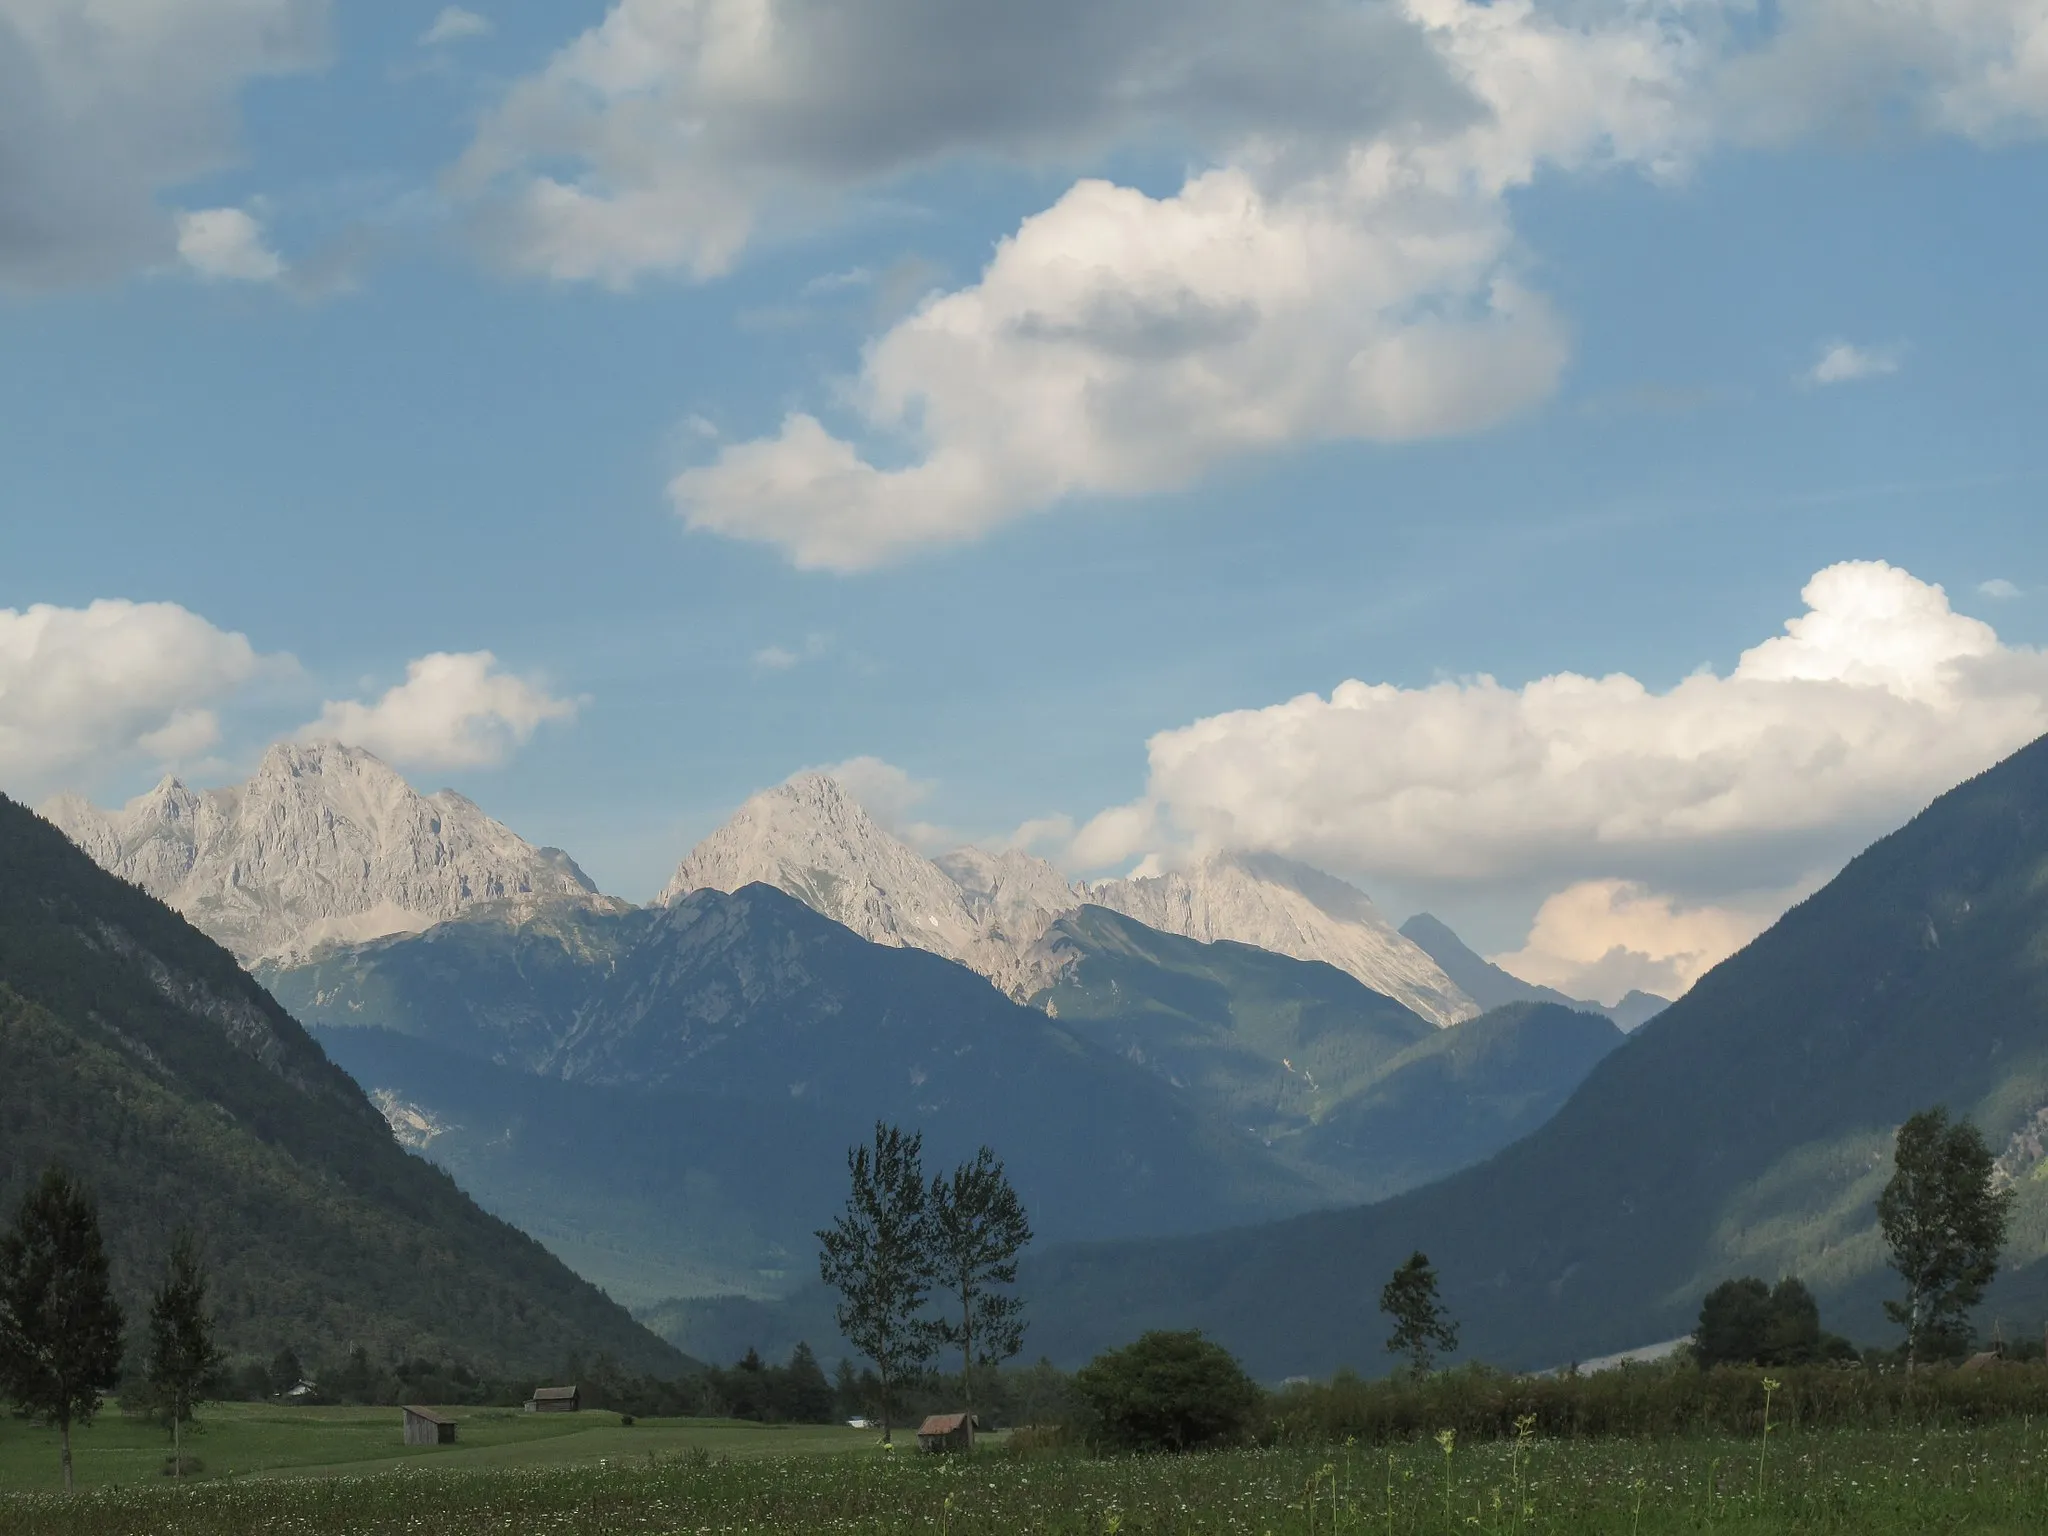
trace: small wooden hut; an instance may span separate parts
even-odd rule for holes
[[[930,1415],[921,1424],[917,1433],[919,1450],[930,1452],[970,1451],[974,1434],[980,1430],[978,1420],[972,1415],[965,1413]]]
[[[576,1385],[550,1387],[537,1387],[525,1405],[525,1412],[580,1412],[580,1390]]]
[[[407,1406],[403,1408],[404,1422],[404,1443],[408,1445],[443,1445],[456,1443],[457,1421],[423,1407]]]

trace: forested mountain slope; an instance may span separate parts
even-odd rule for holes
[[[1166,1243],[1108,1245],[1045,1255],[1029,1274],[1039,1300],[1037,1345],[1071,1358],[1150,1326],[1202,1325],[1272,1375],[1383,1361],[1377,1286],[1413,1248],[1430,1253],[1470,1354],[1508,1365],[1547,1366],[1686,1332],[1704,1289],[1727,1275],[1800,1273],[1818,1291],[1832,1327],[1871,1338],[1885,1332],[1876,1301],[1887,1285],[1872,1203],[1888,1174],[1891,1133],[1913,1111],[1940,1102],[1984,1127],[2022,1191],[2009,1256],[2020,1267],[2048,1254],[2048,1181],[2041,1178],[2041,1127],[2048,1122],[2048,743],[2037,743],[1954,791],[1873,848],[1608,1055],[1551,1121],[1486,1163],[1379,1205]]]
[[[606,1351],[642,1369],[675,1370],[683,1360],[526,1236],[479,1210],[444,1173],[402,1150],[365,1094],[222,949],[157,900],[101,870],[50,824],[0,796],[0,1207],[7,1211],[47,1161],[61,1160],[95,1188],[118,1282],[136,1320],[174,1228],[189,1223],[202,1237],[212,1264],[224,1343],[233,1352],[266,1356],[287,1344],[307,1357],[334,1356],[355,1342],[379,1354],[449,1356],[479,1369],[506,1372],[549,1370],[570,1353]]]

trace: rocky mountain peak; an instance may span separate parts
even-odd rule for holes
[[[118,811],[99,810],[79,795],[59,796],[42,812],[98,863],[160,897],[247,963],[300,957],[322,944],[423,929],[481,901],[596,897],[594,884],[559,850],[536,849],[452,790],[421,796],[395,770],[367,751],[333,742],[275,744],[244,784],[195,792],[168,778]]]
[[[1153,928],[1207,942],[1228,939],[1335,966],[1441,1025],[1473,1016],[1480,1010],[1420,948],[1391,928],[1363,891],[1307,866],[1268,856],[1215,854],[1178,873],[1141,879],[1072,885],[1055,866],[1018,849],[996,852],[969,846],[929,860],[882,827],[830,776],[810,771],[754,796],[686,858],[660,899],[670,904],[697,888],[732,892],[753,881],[772,885],[875,942],[928,949],[973,968],[1013,995],[1026,995],[1047,980],[1048,958],[1033,949],[1059,915],[1087,902],[1109,907]]]

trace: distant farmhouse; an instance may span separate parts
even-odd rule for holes
[[[580,1390],[576,1385],[551,1387],[537,1387],[525,1405],[525,1412],[580,1412]]]
[[[940,1452],[971,1449],[973,1435],[981,1428],[977,1419],[968,1413],[931,1415],[922,1422],[917,1434],[918,1445],[921,1451]]]
[[[423,1407],[407,1406],[403,1408],[404,1420],[404,1443],[408,1445],[439,1445],[456,1443],[457,1422]]]

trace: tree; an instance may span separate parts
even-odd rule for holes
[[[972,1367],[998,1365],[1021,1351],[1024,1328],[1021,1299],[993,1287],[1015,1284],[1018,1255],[1033,1235],[1023,1207],[991,1149],[983,1145],[972,1163],[963,1163],[948,1177],[934,1177],[929,1195],[931,1260],[934,1279],[958,1304],[958,1321],[944,1320],[937,1325],[938,1337],[961,1350],[965,1406],[970,1417],[969,1446],[973,1411]]]
[[[807,1343],[798,1342],[787,1365],[775,1374],[773,1397],[776,1416],[785,1421],[810,1424],[830,1422],[833,1417],[834,1390]]]
[[[119,1378],[122,1350],[122,1314],[109,1287],[109,1269],[91,1193],[54,1165],[22,1199],[13,1228],[0,1241],[0,1388],[26,1411],[59,1428],[65,1492],[73,1490],[72,1425],[90,1423],[101,1405],[103,1390]]]
[[[1152,1331],[1128,1346],[1101,1354],[1075,1374],[1074,1389],[1092,1411],[1101,1440],[1122,1449],[1183,1451],[1241,1436],[1260,1400],[1260,1391],[1226,1349],[1195,1332]]]
[[[1821,1330],[1817,1303],[1803,1282],[1788,1275],[1773,1288],[1757,1277],[1743,1277],[1722,1282],[1704,1297],[1693,1341],[1695,1361],[1703,1370],[1721,1364],[1784,1366],[1811,1363],[1828,1351],[1827,1337]]]
[[[196,1407],[211,1390],[223,1358],[214,1341],[212,1317],[206,1306],[208,1280],[193,1234],[183,1230],[174,1237],[163,1279],[152,1296],[146,1369],[158,1413],[168,1421],[172,1431],[174,1478],[183,1479],[182,1426],[194,1418]]]
[[[1380,1310],[1394,1319],[1395,1325],[1385,1344],[1390,1353],[1408,1355],[1412,1369],[1419,1375],[1430,1370],[1437,1350],[1451,1353],[1457,1349],[1458,1329],[1439,1305],[1436,1277],[1427,1256],[1418,1249],[1395,1272],[1381,1292]]]
[[[891,1382],[929,1358],[936,1341],[932,1327],[919,1316],[929,1289],[929,1197],[921,1166],[921,1136],[878,1122],[872,1144],[849,1149],[850,1190],[845,1211],[829,1228],[819,1230],[821,1278],[841,1293],[834,1316],[843,1335],[875,1364],[879,1374],[884,1443],[891,1441]]]
[[[1924,1354],[1953,1354],[1968,1346],[1967,1315],[1993,1277],[2004,1238],[2013,1192],[1992,1185],[1993,1157],[1980,1132],[1967,1121],[1951,1123],[1944,1108],[1938,1107],[1913,1115],[1899,1128],[1895,1148],[1895,1172],[1876,1203],[1880,1226],[1906,1290],[1903,1300],[1885,1302],[1886,1315],[1906,1328],[1907,1366],[1911,1372]]]

